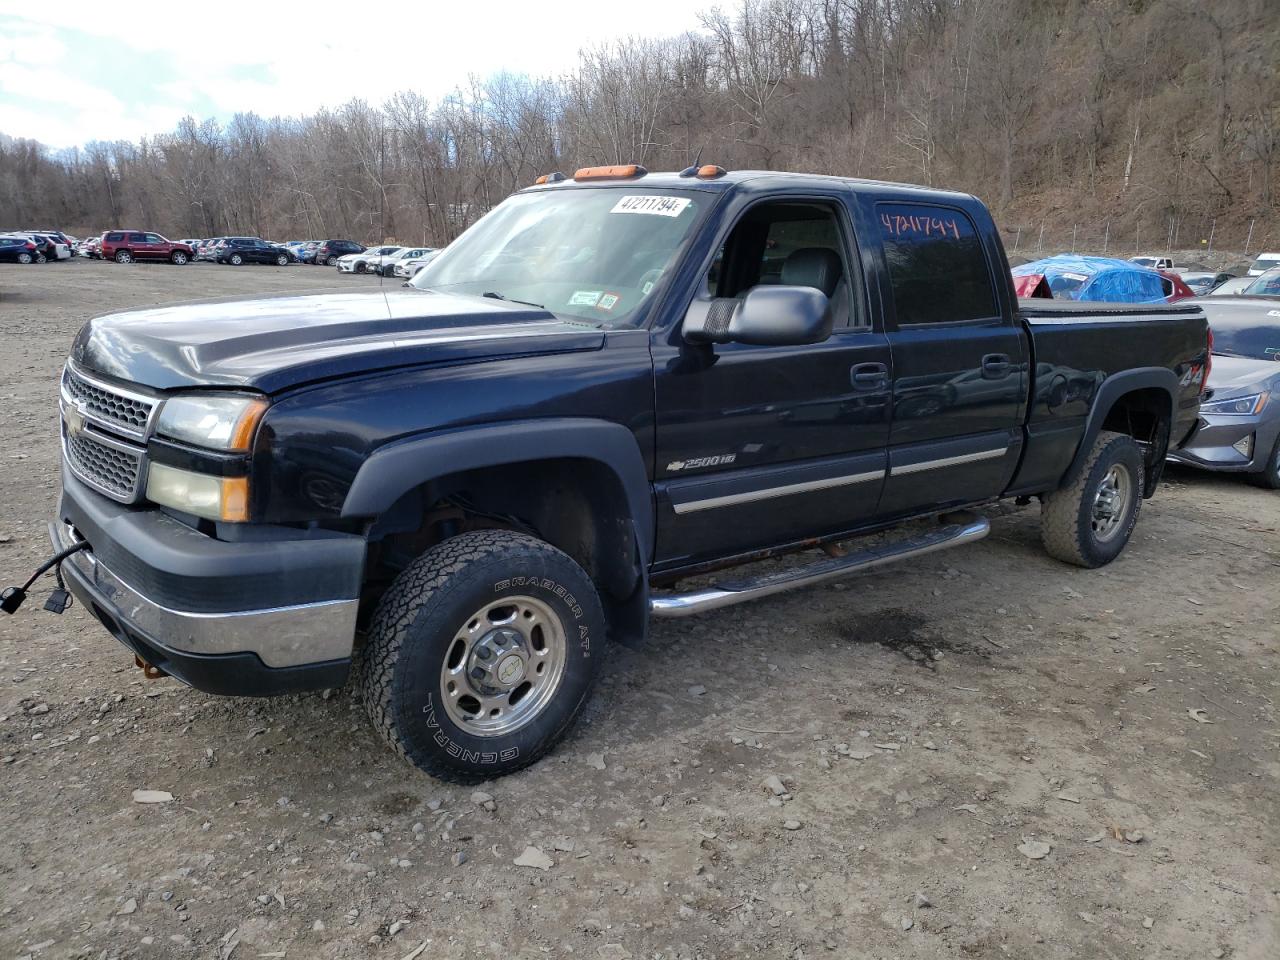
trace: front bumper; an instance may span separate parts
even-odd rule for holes
[[[1209,414],[1202,414],[1197,429],[1187,445],[1168,454],[1168,460],[1209,470],[1228,472],[1258,472],[1263,469],[1280,433],[1280,420],[1265,416],[1269,412],[1264,407],[1264,417]],[[1234,445],[1250,439],[1248,455]]]
[[[342,272],[351,273],[355,271],[355,266],[354,262],[343,262],[339,260],[335,262],[338,272]]]
[[[49,526],[57,550],[87,539],[92,549],[73,554],[62,566],[70,591],[114,636],[142,659],[194,687],[215,694],[264,696],[342,685],[350,668],[365,547],[363,537],[325,532],[320,535],[287,528],[257,528],[242,541],[230,542],[207,537],[157,510],[126,507],[101,497],[63,470],[64,491],[57,520]]]

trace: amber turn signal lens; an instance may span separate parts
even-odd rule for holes
[[[268,406],[266,399],[256,400],[247,405],[236,422],[231,437],[230,449],[234,450],[247,451],[251,448],[252,440],[257,427]]]

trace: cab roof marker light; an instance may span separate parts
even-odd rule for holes
[[[648,173],[646,168],[637,164],[599,166],[579,168],[574,175],[574,181],[580,181],[614,179],[629,179],[643,176]]]
[[[559,171],[539,176],[535,181],[535,185],[542,185],[563,182],[566,178],[564,174]]]
[[[722,166],[711,164],[700,166],[696,172],[696,178],[704,180],[716,179],[726,175],[727,171]]]

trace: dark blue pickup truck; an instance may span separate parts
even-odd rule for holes
[[[704,167],[664,175],[625,165],[551,175],[496,207],[405,286],[348,294],[172,306],[95,318],[77,336],[62,379],[63,494],[52,532],[70,589],[151,675],[168,674],[211,693],[267,695],[340,685],[355,671],[372,719],[393,746],[424,771],[458,779],[484,778],[519,768],[548,751],[580,712],[611,638],[642,638],[650,617],[696,614],[983,537],[989,523],[970,509],[1005,498],[1039,498],[1048,553],[1086,568],[1111,562],[1123,548],[1167,457],[1193,434],[1209,360],[1206,322],[1196,306],[1118,307],[1016,301],[999,235],[985,206],[973,196],[895,184]],[[816,553],[784,573],[726,575],[715,587],[679,592],[681,578],[919,521],[897,539]]]

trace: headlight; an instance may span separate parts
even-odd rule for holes
[[[1201,405],[1201,412],[1206,414],[1235,415],[1243,416],[1258,414],[1266,404],[1268,397],[1266,392],[1252,395],[1213,401]]]
[[[152,502],[209,519],[233,522],[245,522],[249,520],[248,477],[220,477],[191,472],[153,461],[149,467],[146,496]]]
[[[267,406],[266,398],[231,394],[191,394],[172,397],[164,402],[157,422],[156,431],[161,436],[203,447],[229,451],[249,451],[255,430]]]

